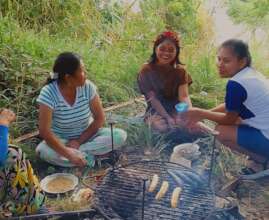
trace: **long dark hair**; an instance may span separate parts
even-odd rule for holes
[[[246,66],[251,66],[252,59],[250,54],[248,45],[244,42],[242,40],[234,39],[229,39],[221,44],[220,48],[230,48],[235,55],[240,59],[246,58]]]
[[[163,42],[166,40],[173,42],[176,48],[176,55],[175,59],[172,64],[172,65],[177,64],[182,64],[179,58],[180,50],[180,40],[178,35],[176,32],[168,31],[167,31],[160,34],[159,34],[154,42],[153,51],[151,56],[148,62],[153,64],[157,62],[156,48]]]
[[[54,63],[53,68],[53,74],[55,74],[58,76],[55,78],[50,76],[47,80],[46,84],[48,84],[56,80],[61,81],[59,82],[63,81],[64,77],[66,74],[71,75],[75,74],[75,73],[79,68],[81,64],[81,59],[79,55],[75,53],[71,52],[62,52],[64,53],[59,54]]]

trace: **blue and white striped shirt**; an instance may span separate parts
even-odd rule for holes
[[[57,82],[55,81],[43,87],[36,101],[41,104],[41,103],[47,106],[53,110],[51,130],[60,138],[65,139],[71,139],[78,138],[84,130],[88,128],[89,124],[93,121],[92,114],[90,107],[90,103],[93,98],[97,95],[96,87],[91,81],[87,80],[85,84],[81,87],[77,87],[76,92],[76,98],[74,103],[71,107],[66,101],[62,95],[59,89]]]

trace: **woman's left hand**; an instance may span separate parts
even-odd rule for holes
[[[169,116],[166,120],[169,128],[171,128],[171,129],[175,127],[176,124],[174,119],[173,118]]]
[[[69,140],[66,144],[66,146],[71,148],[78,149],[79,149],[80,146],[80,142],[76,139],[71,139],[73,140]]]
[[[183,114],[184,119],[187,125],[193,125],[197,123],[197,122],[202,120],[203,119],[200,113],[201,113],[201,109],[200,108],[196,108],[194,107],[192,108],[191,108],[187,111],[184,113]]]

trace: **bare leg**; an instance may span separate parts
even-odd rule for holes
[[[168,131],[169,128],[167,123],[165,119],[162,117],[158,115],[153,115],[148,118],[147,117],[146,123],[150,125],[152,128],[152,129],[160,132],[164,132]]]
[[[219,133],[219,135],[217,137],[218,140],[224,145],[228,147],[232,150],[245,154],[249,156],[254,160],[258,162],[262,163],[266,161],[266,158],[262,156],[255,153],[249,151],[241,147],[237,144],[237,130],[238,126],[233,126],[219,125],[215,127],[217,128],[216,129]]]
[[[179,114],[172,114],[172,117],[175,121],[177,127],[184,128],[186,126],[186,122],[185,122],[183,117]]]
[[[178,114],[171,115],[174,119],[176,123],[176,126],[180,128],[187,129],[190,134],[199,134],[212,133],[213,129],[211,129],[203,123],[201,122],[197,122],[196,124],[192,125],[188,125],[185,120],[184,117]]]

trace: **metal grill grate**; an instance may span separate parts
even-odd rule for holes
[[[109,172],[104,179],[101,185],[96,188],[96,208],[108,219],[119,219],[134,220],[138,219],[153,220],[168,220],[181,219],[188,220],[203,219],[209,215],[214,209],[214,195],[206,180],[203,180],[203,184],[200,184],[196,187],[191,186],[189,182],[183,182],[183,188],[177,208],[171,208],[170,202],[173,190],[175,187],[179,186],[174,179],[168,172],[172,170],[189,171],[194,173],[194,171],[180,165],[168,162],[154,161],[141,161],[130,164],[123,168],[118,168]],[[146,191],[144,201],[144,214],[142,214],[143,188],[143,179],[152,177],[154,174],[158,174],[160,178],[157,188],[153,193]],[[159,201],[155,200],[155,196],[159,189],[162,181],[167,180],[169,183],[169,189],[163,198]]]

